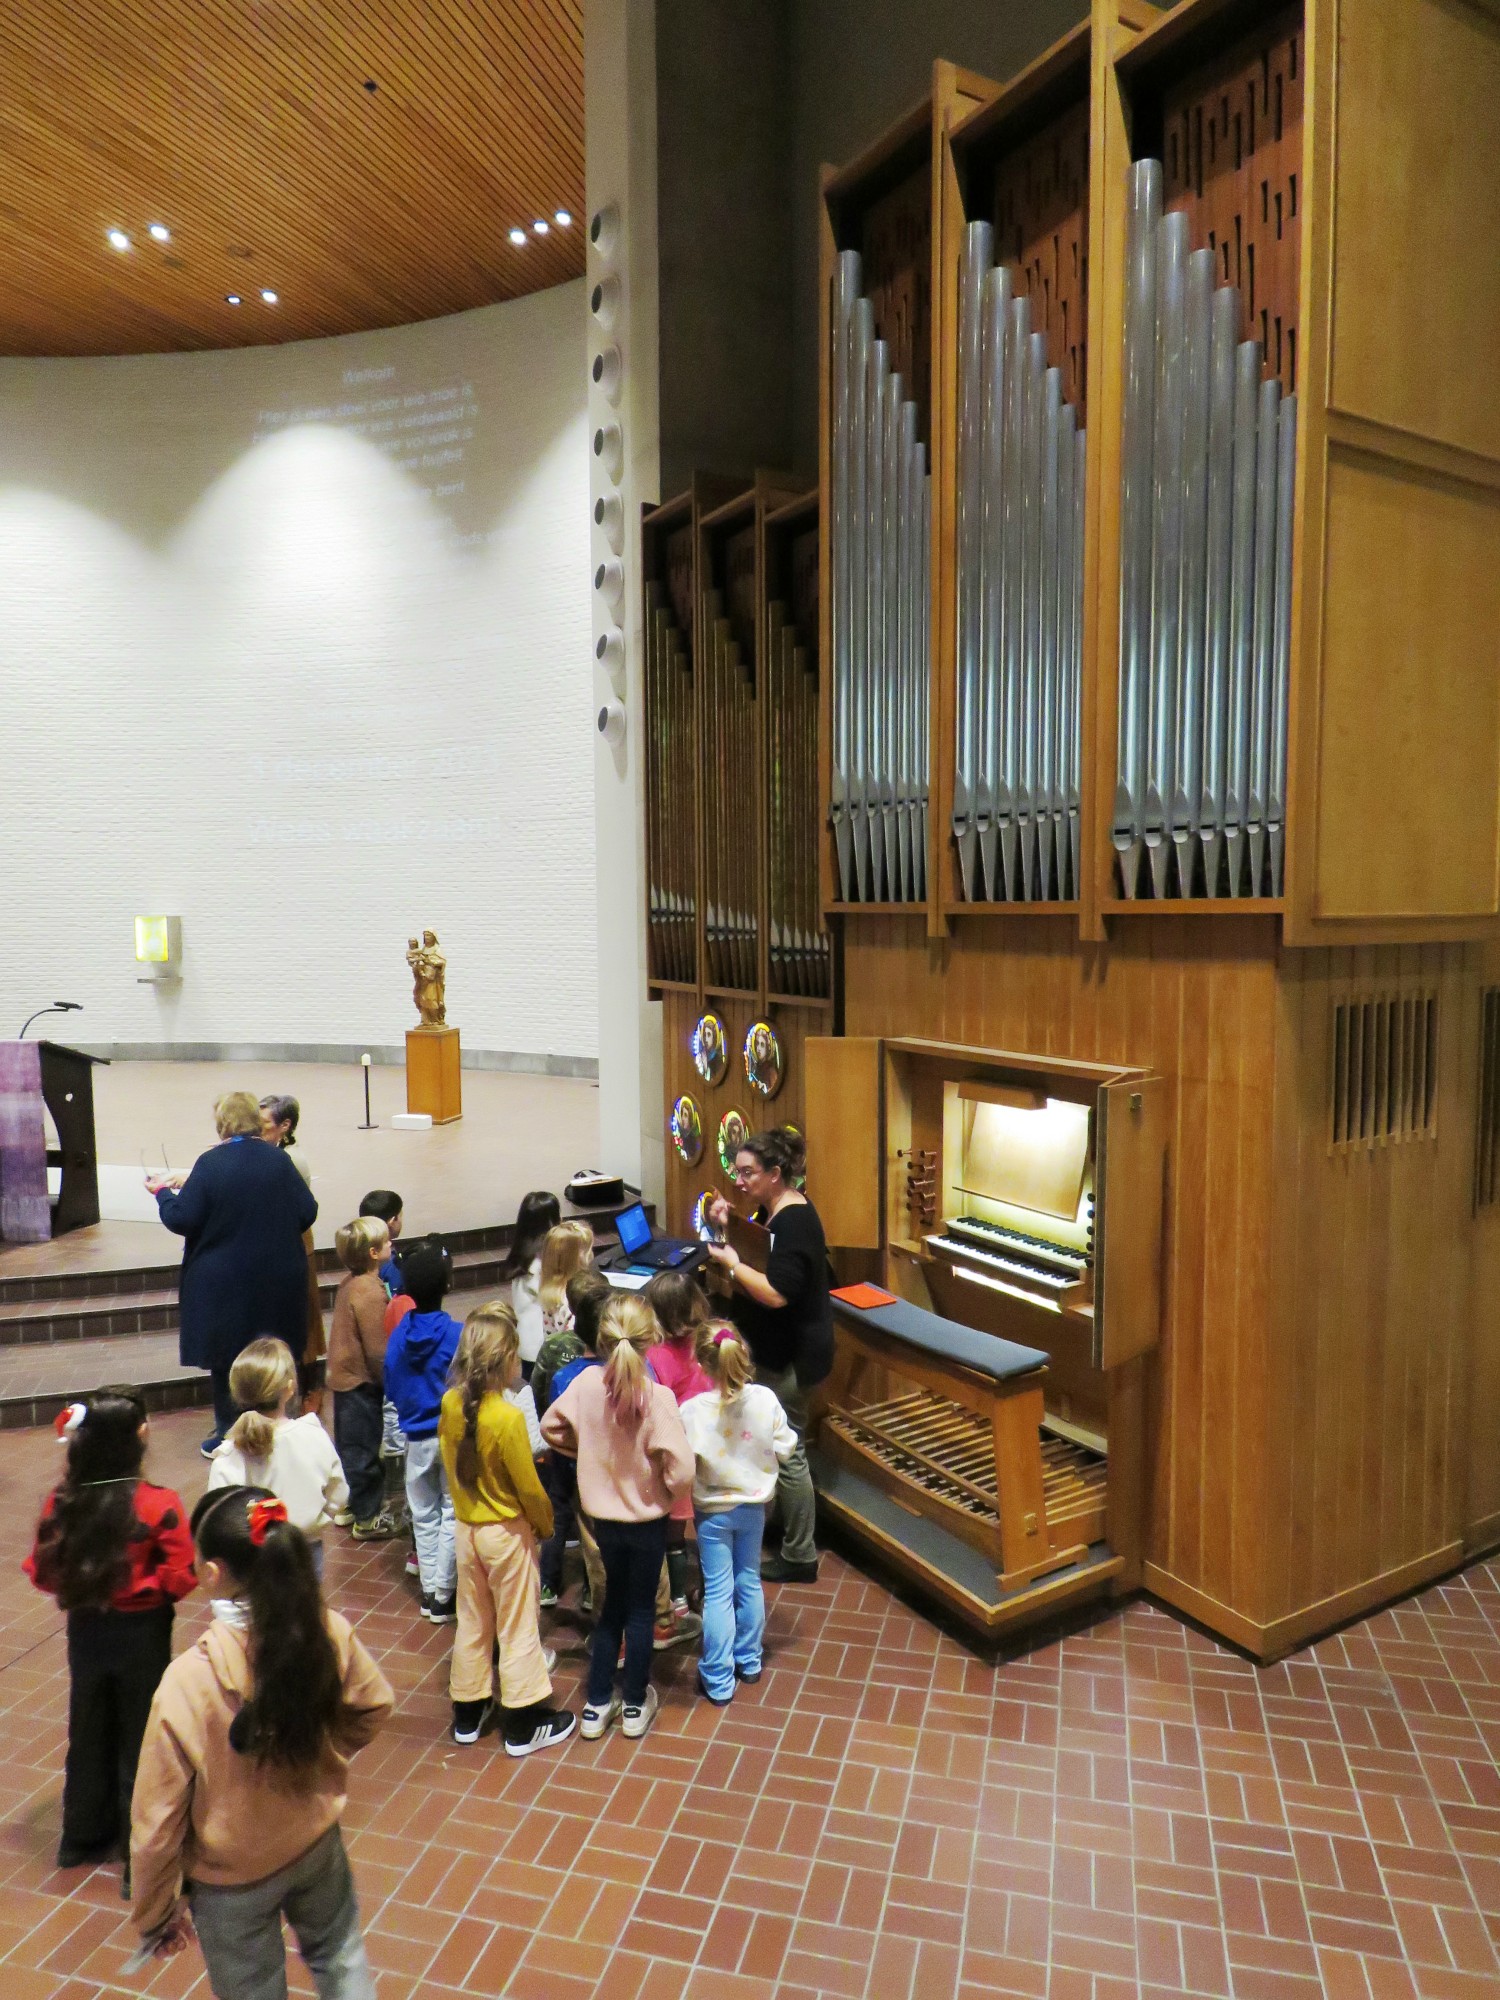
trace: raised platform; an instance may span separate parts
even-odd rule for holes
[[[315,1236],[324,1310],[330,1309],[340,1273],[331,1247],[334,1230],[355,1215],[361,1196],[374,1187],[392,1187],[403,1196],[405,1235],[441,1232],[455,1254],[453,1309],[458,1316],[493,1290],[520,1199],[532,1187],[562,1188],[578,1167],[596,1163],[597,1087],[586,1080],[480,1071],[465,1076],[465,1118],[431,1131],[394,1131],[385,1120],[404,1106],[404,1081],[399,1070],[373,1074],[372,1111],[380,1129],[360,1132],[363,1105],[361,1076],[327,1066],[129,1062],[96,1072],[98,1142],[101,1162],[162,1159],[184,1169],[213,1142],[212,1107],[215,1097],[232,1088],[297,1095],[302,1108],[298,1147],[310,1163],[320,1210]],[[46,1423],[70,1400],[107,1382],[129,1382],[143,1389],[151,1409],[172,1408],[209,1401],[208,1377],[177,1362],[177,1273],[183,1245],[157,1222],[107,1221],[37,1246],[0,1245],[0,1430]],[[613,1208],[575,1210],[595,1222],[602,1245],[613,1242]]]

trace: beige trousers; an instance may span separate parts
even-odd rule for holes
[[[450,1697],[456,1702],[488,1699],[493,1689],[492,1651],[499,1640],[499,1700],[506,1709],[519,1709],[543,1702],[551,1695],[551,1685],[539,1634],[539,1569],[535,1538],[527,1520],[519,1519],[475,1527],[455,1521],[457,1568],[457,1626],[450,1668]]]

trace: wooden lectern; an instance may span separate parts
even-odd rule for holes
[[[58,1132],[59,1148],[47,1150],[47,1166],[61,1169],[60,1192],[52,1208],[52,1234],[56,1236],[100,1221],[96,1144],[91,1069],[108,1061],[49,1041],[40,1041],[42,1095]]]
[[[407,1111],[430,1115],[435,1125],[454,1121],[462,1117],[460,1035],[455,1027],[423,1026],[406,1032]]]

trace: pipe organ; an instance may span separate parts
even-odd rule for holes
[[[651,989],[664,1000],[666,1116],[685,1097],[702,1135],[788,1117],[807,1133],[810,1183],[841,1274],[892,1294],[844,1301],[816,1466],[826,1516],[984,1633],[1141,1585],[1267,1659],[1500,1543],[1500,1377],[1489,1147],[1495,1064],[1485,1059],[1500,936],[1500,506],[1500,315],[1482,309],[1486,241],[1500,230],[1500,42],[1485,11],[1438,0],[1095,0],[1088,19],[1004,84],[938,62],[925,100],[821,182],[818,495],[702,482],[643,521]],[[1420,1019],[1421,1120],[1376,1117],[1406,1073],[1380,1023]],[[708,1148],[667,1160],[669,1226],[725,1185]],[[769,1117],[735,1051],[778,1036]],[[1391,273],[1421,296],[1421,341],[1391,338]],[[707,1011],[731,1062],[695,1070],[691,1035]]]
[[[830,1240],[874,1250],[889,1305],[838,1302],[839,1350],[818,1438],[816,1464],[826,1508],[846,1529],[985,1633],[1102,1592],[1126,1565],[1131,1508],[1119,1498],[1112,1528],[1110,1450],[1118,1444],[1121,1480],[1133,1478],[1138,1441],[1114,1380],[1156,1343],[1159,1322],[1165,1095],[1159,1078],[1140,1073],[909,1039],[807,1042],[809,1130],[822,1146],[868,1150],[882,1170],[854,1194],[818,1187]],[[898,1534],[901,1511],[923,1526]]]

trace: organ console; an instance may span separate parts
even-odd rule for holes
[[[811,1459],[824,1513],[976,1629],[991,1634],[1136,1581],[1140,1492],[1138,1361],[1156,1342],[1159,1323],[1165,1112],[1162,1081],[1141,1071],[916,1040],[812,1039],[806,1044],[807,1126],[817,1202],[830,1243],[853,1274],[878,1276],[892,1302],[865,1306],[835,1297],[837,1352]]]

